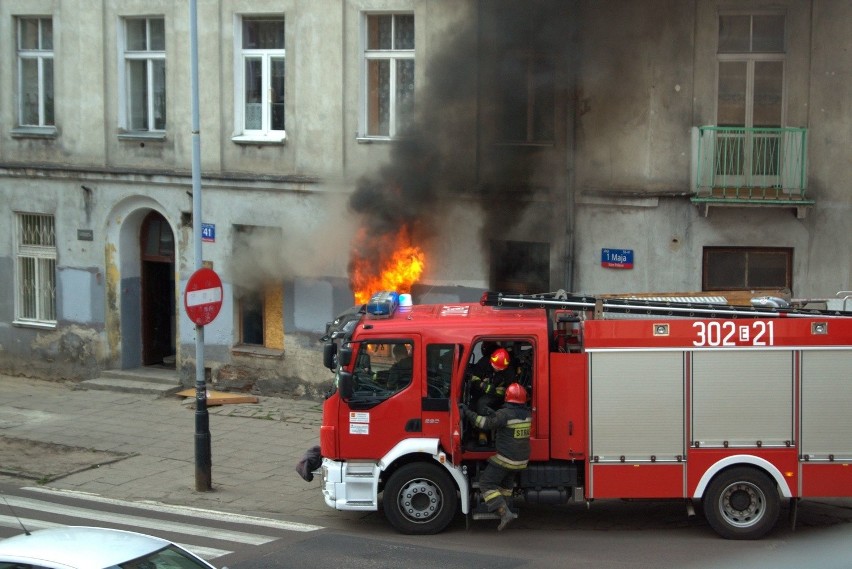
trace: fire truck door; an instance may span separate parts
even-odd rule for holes
[[[352,395],[339,406],[339,446],[341,455],[353,459],[379,459],[385,455],[401,440],[425,437],[422,413],[422,401],[426,390],[422,348],[419,338],[409,337],[404,339],[365,340],[358,343],[352,375],[353,385]]]
[[[453,452],[454,443],[452,433],[457,430],[458,418],[458,411],[451,403],[451,382],[455,365],[460,357],[461,349],[451,344],[428,344],[426,348],[425,367],[425,390],[421,405],[423,420],[423,432],[425,437],[441,439],[441,448]]]

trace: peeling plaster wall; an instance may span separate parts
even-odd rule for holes
[[[794,246],[794,279],[799,293],[816,297],[852,287],[852,201],[849,197],[852,69],[852,3],[833,0],[567,0],[555,3],[573,59],[561,62],[557,142],[547,149],[500,146],[508,160],[544,153],[546,165],[532,181],[536,195],[509,196],[510,221],[496,237],[551,243],[551,283],[564,287],[562,265],[575,264],[574,290],[589,292],[696,289],[700,282],[702,247],[709,245]],[[359,141],[362,11],[413,11],[417,17],[417,89],[429,83],[428,62],[438,58],[461,22],[476,28],[459,54],[493,60],[488,41],[475,42],[488,28],[489,7],[514,5],[481,0],[238,0],[200,5],[200,65],[210,79],[202,105],[203,221],[217,226],[216,242],[202,244],[203,257],[223,279],[224,303],[218,318],[205,329],[205,363],[215,380],[273,390],[309,390],[331,379],[321,364],[319,339],[327,322],[352,304],[347,278],[348,248],[358,223],[347,205],[359,178],[391,162],[394,144]],[[101,86],[85,95],[57,98],[58,135],[54,138],[12,137],[8,128],[0,132],[0,287],[14,291],[14,212],[54,213],[57,223],[57,331],[15,326],[13,295],[0,296],[0,370],[58,377],[84,377],[112,367],[133,368],[141,363],[139,226],[145,214],[155,209],[166,218],[176,238],[176,342],[182,382],[194,382],[195,327],[186,316],[180,294],[194,268],[191,219],[191,149],[188,122],[186,6],[166,0],[120,0],[94,3],[81,0],[1,0],[0,37],[14,38],[14,14],[52,14],[56,22],[56,92],[76,94],[80,84]],[[689,190],[691,128],[715,120],[715,32],[720,9],[778,9],[788,14],[790,53],[785,69],[788,124],[809,127],[809,190],[818,203],[807,219],[797,220],[784,210],[714,210],[706,219],[684,198],[601,196],[597,191]],[[438,237],[423,244],[429,259],[422,282],[412,290],[416,302],[476,301],[488,285],[490,264],[481,236],[494,219],[482,214],[475,196],[463,192],[479,183],[495,144],[481,133],[495,126],[477,122],[490,102],[470,97],[445,110],[458,117],[450,148],[461,165],[457,184],[443,187],[441,216],[429,228]],[[237,110],[233,100],[235,16],[247,13],[285,13],[287,36],[287,132],[286,144],[260,146],[233,142]],[[154,14],[166,17],[168,135],[163,141],[120,138],[116,23],[121,16]],[[233,263],[234,224],[280,228],[281,242],[274,250],[247,251],[283,286],[283,351],[268,357],[240,355],[235,289],[241,275]],[[630,272],[600,268],[600,248],[634,248],[636,265]],[[0,89],[0,125],[15,125],[14,89]],[[490,93],[473,72],[459,79],[459,93]],[[0,85],[15,85],[14,65],[0,65]],[[14,62],[14,41],[0,45],[3,61]],[[92,230],[93,241],[77,239],[78,229]]]

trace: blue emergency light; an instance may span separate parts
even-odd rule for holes
[[[391,316],[399,303],[399,293],[391,291],[384,291],[376,293],[371,297],[366,306],[366,310],[368,314],[376,316]]]

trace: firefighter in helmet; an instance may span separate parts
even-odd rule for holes
[[[461,404],[460,408],[464,417],[481,430],[496,430],[496,453],[488,459],[488,465],[479,477],[479,486],[481,494],[489,511],[498,513],[501,518],[497,530],[502,531],[517,515],[510,510],[505,498],[511,496],[516,474],[527,467],[530,455],[531,412],[527,406],[527,393],[524,387],[518,383],[511,383],[505,391],[505,403],[495,414],[487,416],[480,415]]]
[[[484,355],[473,367],[471,371],[471,378],[473,389],[473,408],[479,414],[485,416],[495,413],[502,403],[507,385],[516,381],[517,375],[515,366],[512,365],[510,352],[505,348],[494,342],[483,342],[482,350]],[[478,434],[478,445],[483,446],[488,446],[490,433],[482,430]]]
[[[484,366],[480,365],[484,358],[477,363],[477,367],[472,371],[474,386],[478,387],[479,395],[476,405],[477,412],[483,415],[495,411],[504,397],[506,387],[516,380],[517,372],[511,361],[511,357],[508,350],[503,347],[496,346],[487,358],[487,362]]]

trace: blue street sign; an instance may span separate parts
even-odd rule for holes
[[[215,224],[202,223],[201,232],[202,242],[215,242]]]
[[[625,249],[609,249],[605,248],[601,250],[601,266],[606,268],[625,269],[633,269],[633,250]]]

